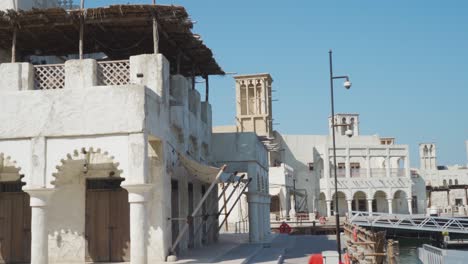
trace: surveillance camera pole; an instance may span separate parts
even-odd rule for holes
[[[338,202],[338,188],[337,181],[336,150],[335,127],[338,127],[335,124],[334,101],[334,90],[333,83],[334,79],[345,79],[349,82],[349,76],[333,76],[332,59],[332,50],[330,50],[329,53],[330,78],[331,105],[331,112],[332,130],[333,152],[333,157],[334,177],[335,199],[335,203],[334,212],[336,219],[336,231],[337,249],[339,256],[339,261],[341,261],[341,248],[340,227],[339,215]],[[325,176],[328,177],[330,176]]]

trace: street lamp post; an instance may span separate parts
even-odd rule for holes
[[[347,89],[350,89],[351,83],[348,76],[333,76],[332,53],[332,49],[329,52],[330,77],[331,106],[332,133],[333,149],[334,178],[335,196],[335,206],[334,211],[336,219],[336,229],[337,249],[339,256],[339,261],[341,261],[341,250],[340,227],[339,216],[338,203],[338,192],[337,177],[336,154],[335,127],[338,125],[335,125],[334,100],[334,96],[333,81],[336,79],[345,79],[344,87]]]

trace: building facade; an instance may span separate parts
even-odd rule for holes
[[[440,213],[451,215],[468,215],[468,165],[450,165],[452,166],[439,165],[437,161],[437,145],[434,143],[422,143],[419,145],[420,167],[417,173],[424,179],[428,196],[427,207],[437,211]]]
[[[126,6],[99,8],[100,18],[93,16],[94,9],[87,9],[88,17],[82,22],[71,19],[81,11],[36,10],[2,13],[0,34],[5,41],[12,40],[16,62],[0,64],[0,121],[0,216],[2,223],[0,235],[2,242],[1,259],[7,262],[56,263],[113,262],[152,263],[166,260],[167,256],[216,242],[218,237],[217,202],[217,185],[222,179],[217,169],[213,169],[211,107],[206,97],[203,102],[194,86],[194,77],[223,74],[208,48],[192,34],[185,9],[177,6]],[[104,31],[100,45],[91,45],[91,40],[81,39],[86,44],[84,52],[107,52],[106,60],[82,59],[70,60],[58,65],[34,65],[27,59],[40,53],[43,57],[75,54],[80,34],[76,23],[85,23],[88,34]],[[139,41],[142,35],[147,34],[147,42],[141,42],[136,49],[112,53],[110,47],[131,41]],[[157,12],[162,40],[153,39],[152,12]],[[210,56],[201,58],[202,64],[186,60],[201,51]],[[174,32],[184,35],[193,46],[175,42]],[[14,15],[21,28],[12,30],[9,26],[10,13]],[[175,20],[181,26],[169,32],[162,30]],[[42,26],[37,26],[37,18],[50,17]],[[185,57],[177,60],[176,50],[183,52]],[[21,37],[16,40],[10,33],[15,30]],[[12,46],[1,43],[0,49],[6,50]],[[60,45],[52,45],[46,41],[62,41]],[[158,45],[162,47],[161,52],[152,49]],[[114,38],[103,36],[111,32]],[[197,217],[190,217],[198,209]],[[61,24],[60,30],[51,30]],[[68,32],[68,38],[63,36],[63,32]]]
[[[336,166],[338,185],[339,214],[343,215],[351,211],[362,211],[392,213],[410,213],[424,211],[424,192],[418,193],[413,187],[415,180],[411,175],[408,146],[394,144],[394,139],[375,136],[365,136],[359,134],[359,114],[336,114],[337,124],[347,124],[348,129],[353,131],[352,136],[345,134],[345,126],[336,127],[336,164],[333,163],[333,149],[331,135],[283,135],[276,137],[280,139],[281,149],[281,160],[294,169],[296,180],[296,185],[304,188],[307,195],[307,203],[297,204],[297,211],[308,212],[315,212],[321,215],[330,216],[334,213],[335,193],[334,174]],[[331,133],[331,122],[329,122],[330,132]]]

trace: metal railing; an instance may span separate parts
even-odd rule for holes
[[[34,65],[34,89],[38,90],[53,89],[63,89],[65,86],[65,68],[64,64],[52,64],[48,65]]]
[[[130,83],[130,64],[129,60],[121,60],[117,61],[102,61],[98,62],[97,66],[98,74],[98,85],[125,85]]]
[[[379,227],[397,229],[416,230],[423,231],[442,232],[444,231],[452,233],[468,234],[468,219],[440,217],[434,217],[422,215],[396,214],[374,213],[359,211],[352,211],[349,221],[354,224],[361,226]]]
[[[445,261],[445,257],[447,254],[446,250],[445,250],[425,244],[424,244],[422,248],[418,248],[418,258],[425,264],[442,264],[446,263]]]

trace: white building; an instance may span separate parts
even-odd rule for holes
[[[217,164],[227,164],[231,171],[240,174],[246,174],[251,180],[246,195],[242,195],[242,189],[233,190],[233,186],[229,187],[220,201],[219,208],[233,208],[222,213],[220,221],[224,221],[225,215],[230,213],[222,231],[229,232],[249,232],[251,242],[268,242],[270,238],[270,205],[269,186],[270,182],[269,175],[269,145],[264,141],[272,133],[271,118],[271,103],[268,99],[271,95],[271,86],[272,80],[270,74],[259,74],[257,75],[243,75],[235,76],[236,86],[237,113],[235,126],[222,126],[213,128],[213,154]],[[239,200],[236,204],[236,198],[229,199],[229,194],[234,191]],[[217,191],[222,193],[222,187]]]
[[[424,193],[415,193],[412,187],[414,181],[411,176],[409,161],[408,145],[396,145],[393,138],[382,138],[376,135],[372,136],[359,135],[359,114],[336,114],[336,124],[349,124],[349,128],[353,131],[353,136],[349,137],[345,134],[346,127],[342,126],[336,127],[336,156],[337,164],[333,165],[333,148],[331,134],[331,125],[329,120],[330,135],[280,135],[276,137],[281,145],[281,153],[278,159],[292,167],[295,173],[296,185],[306,189],[307,197],[307,203],[296,204],[296,211],[311,212],[317,212],[321,215],[330,216],[334,210],[334,167],[336,166],[338,182],[338,194],[340,215],[343,215],[351,210],[392,213],[410,213],[424,210]]]
[[[0,64],[0,219],[1,259],[7,262],[56,263],[112,262],[151,263],[165,260],[168,255],[209,244],[217,241],[218,221],[214,216],[217,212],[217,188],[210,190],[227,177],[217,178],[218,169],[207,166],[214,161],[212,150],[211,108],[207,96],[203,102],[194,86],[194,77],[223,74],[209,50],[190,29],[192,25],[184,8],[176,6],[130,5],[86,10],[83,53],[105,52],[108,61],[97,61],[93,59],[70,60],[58,65],[33,65],[26,60],[31,56],[64,56],[78,53],[80,20],[74,19],[81,11],[34,10],[15,14],[14,19],[21,27],[13,28],[8,12],[0,15],[0,49],[15,55],[16,62]],[[153,39],[152,12],[157,12],[160,40]],[[200,208],[195,217],[188,216]],[[180,234],[179,244],[174,245]]]
[[[468,215],[468,164],[463,166],[459,165],[450,165],[452,166],[439,165],[437,161],[437,147],[435,143],[422,143],[419,145],[420,165],[418,173],[425,181],[428,197],[427,206],[436,209],[441,212],[450,214],[454,213],[462,215]],[[467,149],[468,150],[468,143],[465,142]],[[467,160],[468,158],[468,152],[467,153]]]

